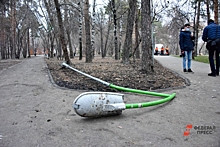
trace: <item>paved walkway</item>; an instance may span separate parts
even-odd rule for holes
[[[75,114],[72,108],[72,103],[76,96],[85,91],[65,90],[57,87],[51,84],[46,65],[42,57],[34,57],[30,59],[26,59],[18,64],[0,72],[0,147],[53,147],[96,146],[111,147],[134,146],[173,147],[208,147],[206,146],[220,147],[220,77],[208,77],[209,65],[196,62],[192,62],[192,69],[196,72],[193,74],[186,74],[182,73],[181,62],[180,58],[159,56],[155,58],[167,67],[189,79],[191,85],[183,89],[165,91],[165,93],[171,93],[176,92],[177,96],[174,100],[164,105],[146,108],[126,110],[119,116],[106,117],[93,119],[83,118]],[[127,103],[148,101],[155,99],[147,96],[131,94],[125,93],[125,99]],[[197,134],[197,126],[209,126],[216,128],[209,134]],[[186,129],[186,124],[192,124],[193,128],[189,136],[184,137],[183,133]],[[211,131],[201,129],[198,131]]]

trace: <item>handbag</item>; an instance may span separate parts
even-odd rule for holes
[[[213,43],[217,45],[215,46],[220,46],[220,38],[218,38],[213,41],[216,43]]]
[[[212,40],[208,40],[206,44],[207,51],[208,50],[212,48]]]

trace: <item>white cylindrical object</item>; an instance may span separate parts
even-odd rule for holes
[[[115,115],[120,114],[123,112],[121,111],[125,109],[124,99],[124,95],[122,94],[106,92],[86,92],[81,94],[74,100],[73,105],[74,111],[79,115],[83,117],[97,117],[111,115]]]

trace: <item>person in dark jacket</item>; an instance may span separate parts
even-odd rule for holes
[[[212,72],[207,75],[209,76],[211,76],[215,77],[216,75],[219,76],[219,58],[220,46],[216,45],[211,47],[206,46],[209,48],[207,48],[209,52],[209,59],[211,71]],[[203,31],[202,40],[205,42],[219,38],[220,38],[220,26],[214,23],[215,22],[211,19],[209,20],[208,21],[208,26],[205,27]],[[214,56],[214,52],[216,56],[216,67],[215,69]]]
[[[192,40],[193,40],[196,38],[191,34],[190,29],[190,24],[185,24],[183,29],[181,29],[179,37],[179,43],[181,51],[181,52],[183,59],[183,72],[190,72],[192,73],[193,71],[191,69],[192,51],[194,50],[194,44]],[[187,71],[186,65],[186,60],[188,63],[187,65],[188,69]]]

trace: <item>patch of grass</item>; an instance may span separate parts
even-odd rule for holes
[[[198,57],[194,57],[193,61],[196,61],[209,64],[209,61],[208,56],[196,56]],[[178,55],[171,55],[178,58],[183,58]]]
[[[209,63],[208,56],[198,56],[193,58],[196,58],[192,60],[205,63]]]

